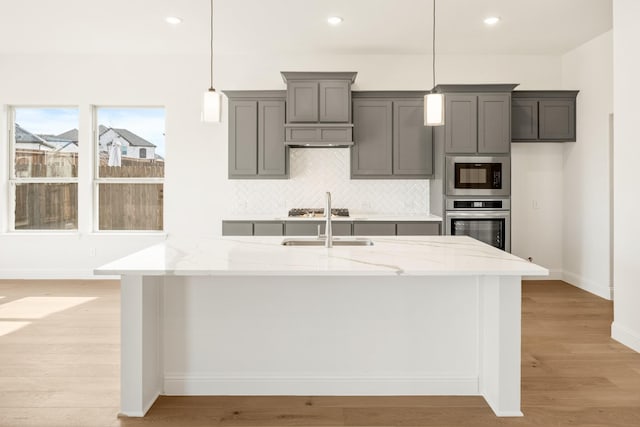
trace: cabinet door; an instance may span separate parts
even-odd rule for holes
[[[525,141],[538,139],[538,101],[535,99],[512,99],[512,104],[511,117],[512,121],[511,130],[512,140]]]
[[[320,122],[347,123],[350,121],[350,82],[343,80],[327,80],[319,82],[319,101],[320,109],[319,118]]]
[[[575,100],[551,100],[543,99],[539,101],[539,140],[561,141],[566,140],[575,141],[576,137],[575,128]]]
[[[511,140],[510,127],[511,123],[510,116],[511,107],[510,102],[511,98],[509,94],[502,94],[498,95],[478,95],[478,153],[509,153]]]
[[[228,165],[229,169],[228,173],[230,178],[239,177],[257,176],[258,155],[257,144],[257,109],[257,101],[239,101],[233,100],[229,102],[229,148]]]
[[[354,134],[354,143],[351,153],[351,177],[356,178],[391,176],[393,171],[392,152],[392,101],[358,99],[353,102]]]
[[[222,236],[253,236],[253,223],[249,221],[222,221]]]
[[[320,227],[320,233],[324,235],[326,222],[322,221],[287,221],[285,227],[285,236],[317,236],[318,232],[318,227]],[[350,236],[352,233],[351,226],[351,222],[341,221],[334,221],[332,224],[332,234],[335,236]]]
[[[445,97],[445,149],[446,153],[476,153],[477,149],[477,96],[473,95],[450,95],[448,93]]]
[[[318,114],[318,81],[295,81],[288,83],[287,98],[287,110],[288,120],[290,123],[311,122],[317,122],[319,117]]]
[[[426,177],[433,173],[433,151],[432,128],[424,126],[424,104],[422,100],[394,101],[393,106],[393,175]]]
[[[285,117],[285,101],[275,100],[273,101],[259,101],[258,106],[258,175],[268,177],[288,177],[288,150],[284,144],[285,138],[285,131],[284,127]]]
[[[354,222],[353,229],[353,234],[357,236],[375,236],[396,235],[396,224],[391,222],[376,222],[369,221],[365,222]]]

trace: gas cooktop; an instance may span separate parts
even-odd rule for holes
[[[289,210],[288,217],[324,217],[325,210],[322,208],[294,208]],[[348,217],[349,213],[348,209],[344,208],[332,208],[331,211],[332,216]]]

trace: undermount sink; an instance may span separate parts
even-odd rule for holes
[[[311,238],[307,238],[305,239],[284,239],[281,244],[285,246],[325,246],[325,239]],[[334,238],[332,241],[333,246],[372,246],[374,243],[371,239],[344,239]]]

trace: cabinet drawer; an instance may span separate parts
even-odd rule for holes
[[[318,129],[314,128],[286,128],[286,136],[285,134],[286,141],[297,142],[301,141],[303,142],[307,142],[318,141],[319,137]]]
[[[390,222],[354,222],[353,229],[353,234],[359,236],[377,236],[396,235],[396,223]]]
[[[233,221],[223,221],[222,226],[222,236],[253,236],[253,223],[246,221],[239,222]]]
[[[320,141],[334,141],[339,142],[352,141],[352,128],[320,128]]]
[[[408,236],[412,235],[419,236],[440,235],[440,223],[436,222],[401,222],[397,224],[397,235]]]
[[[283,234],[284,224],[281,222],[255,222],[254,225],[254,236],[282,236]]]
[[[285,229],[285,236],[316,236],[318,233],[318,226],[320,226],[320,233],[325,234],[325,222],[315,221],[310,222],[294,221],[286,222]],[[351,226],[352,226],[350,222],[332,222],[332,232],[334,236],[350,236],[352,233]]]
[[[333,127],[329,128],[317,127],[287,127],[285,134],[285,141],[290,142],[351,142],[353,139],[352,127]]]

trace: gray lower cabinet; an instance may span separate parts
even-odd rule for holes
[[[282,236],[284,233],[284,222],[275,222],[265,221],[263,222],[257,222],[253,223],[254,233],[255,236]]]
[[[424,126],[423,105],[422,99],[409,99],[359,98],[353,100],[354,144],[351,150],[351,178],[394,178],[405,179],[430,177],[433,173],[433,149],[432,128]]]
[[[228,175],[230,179],[265,179],[288,178],[289,170],[288,148],[284,145],[285,133],[284,125],[285,121],[285,108],[284,93],[275,93],[268,90],[263,96],[260,91],[228,91],[224,93],[229,97],[229,126]]]
[[[447,154],[504,154],[510,152],[511,131],[511,111],[510,94],[445,94],[445,150]]]
[[[253,236],[253,222],[249,221],[222,221],[222,236]]]
[[[390,235],[411,236],[441,235],[441,222],[409,221],[394,222],[390,221],[333,221],[332,226],[333,236],[386,236]],[[222,236],[317,236],[319,225],[321,234],[325,234],[325,221],[260,221],[224,220],[222,224]]]
[[[384,222],[364,221],[362,222],[354,222],[353,227],[353,235],[372,236],[379,236],[396,235],[396,222]]]
[[[578,91],[514,91],[512,95],[512,142],[555,142],[576,141],[576,99]]]
[[[285,236],[314,236],[318,235],[318,227],[320,227],[320,233],[325,234],[325,222],[317,221],[287,221],[285,224]],[[352,226],[351,222],[336,222],[332,222],[332,234],[335,236],[348,236],[352,235]]]
[[[434,235],[440,235],[441,233],[440,222],[399,222],[396,229],[397,235],[401,236],[405,236]]]

